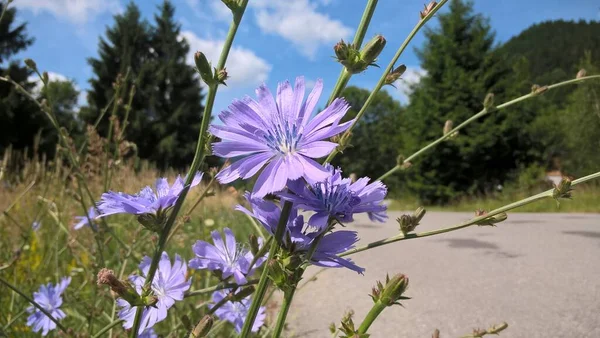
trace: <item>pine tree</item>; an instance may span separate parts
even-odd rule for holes
[[[92,87],[88,94],[88,107],[83,108],[80,113],[81,118],[88,124],[92,124],[96,121],[115,95],[115,91],[113,85],[120,74],[124,78],[127,74],[127,80],[123,82],[122,88],[130,89],[135,84],[136,90],[131,106],[126,133],[126,139],[137,144],[140,157],[147,158],[152,154],[157,141],[150,131],[151,124],[157,117],[153,108],[153,99],[155,82],[152,67],[151,28],[147,21],[142,19],[140,11],[134,3],[130,2],[124,13],[115,16],[115,25],[107,29],[106,38],[100,38],[99,47],[99,59],[91,58],[87,60],[93,69],[94,77],[88,81]],[[120,120],[124,119],[128,90],[123,90],[121,96],[115,100],[118,105],[117,114]],[[106,136],[112,105],[99,124],[98,129],[100,135]]]
[[[407,155],[440,137],[446,120],[451,120],[457,125],[482,109],[485,96],[490,92],[494,93],[496,102],[502,102],[508,96],[515,95],[506,91],[510,84],[510,69],[495,52],[494,36],[486,19],[472,11],[472,3],[459,0],[452,0],[448,13],[438,14],[439,28],[426,30],[427,43],[417,52],[426,73],[410,97],[410,104],[407,110]],[[508,114],[504,111],[492,113],[462,130],[458,136],[439,145],[435,149],[416,159],[409,171],[408,184],[426,202],[445,202],[466,193],[483,193],[502,183],[510,172],[526,159],[529,141],[522,137],[521,128],[532,118],[515,114]]]
[[[195,148],[203,109],[201,89],[194,68],[184,62],[190,47],[186,41],[180,38],[180,25],[175,22],[174,17],[175,9],[169,1],[164,1],[159,8],[159,14],[155,16],[155,28],[153,32],[151,43],[154,53],[155,72],[156,82],[154,97],[154,107],[156,119],[153,124],[152,133],[158,140],[153,153],[149,158],[162,167],[170,166],[181,168],[191,163]]]

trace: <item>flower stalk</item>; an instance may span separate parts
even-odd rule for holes
[[[348,250],[337,256],[343,257],[384,245],[390,244],[398,241],[426,237],[441,234],[458,230],[480,223],[491,217],[505,212],[534,202],[546,198],[553,198],[554,188],[543,192],[493,210],[483,215],[475,217],[468,221],[452,226],[431,231],[419,233],[400,234],[381,240],[373,242],[363,246]],[[598,172],[572,181],[571,186],[574,186],[600,177],[600,172]]]
[[[269,270],[266,266],[263,270],[247,316],[244,323],[240,337],[245,338],[249,335],[253,324],[267,289]],[[291,212],[292,206],[291,202],[286,201],[283,206],[280,217],[273,240],[271,244],[267,260],[268,263],[274,256],[282,240],[289,217]]]
[[[380,176],[377,180],[383,180],[385,179],[399,170],[410,167],[407,165],[412,160],[454,135],[461,129],[478,119],[486,115],[491,111],[501,110],[518,103],[537,96],[538,95],[532,92],[494,107],[489,105],[459,125],[447,132],[442,136],[401,161],[394,167],[387,172]],[[588,80],[596,79],[600,78],[600,75],[590,75],[592,76],[581,77],[557,83],[546,87],[546,91],[564,86],[577,83]]]
[[[426,14],[426,16],[422,17],[409,34],[400,47],[384,71],[378,82],[359,111],[356,117],[351,125],[341,137],[341,143],[347,142],[351,136],[351,132],[372,102],[377,94],[386,83],[386,79],[393,70],[395,64],[417,32],[424,26],[426,22],[434,16],[434,14],[449,0],[442,0]],[[330,153],[325,162],[330,163],[333,159],[340,151],[339,149],[335,149]]]
[[[195,152],[195,155],[188,173],[185,184],[169,217],[160,235],[150,266],[145,283],[147,285],[153,281],[163,249],[169,237],[170,231],[174,223],[186,197],[195,174],[198,170],[205,157],[206,145],[208,138],[207,131],[219,83],[215,83],[208,86],[208,93]],[[225,64],[235,36],[249,0],[242,0],[237,11],[233,11],[233,19],[220,56],[216,70],[224,69]],[[136,313],[134,322],[131,333],[132,338],[137,336],[143,311],[143,307],[138,307]]]
[[[353,40],[352,45],[358,48],[362,45],[363,40],[369,25],[374,12],[377,5],[378,0],[369,0],[366,6],[362,17],[356,32]],[[339,97],[341,93],[346,86],[350,79],[352,75],[351,73],[347,71],[345,67],[342,67],[340,74],[332,92],[328,100],[327,105],[328,106],[332,103],[335,98]]]

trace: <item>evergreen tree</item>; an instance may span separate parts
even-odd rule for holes
[[[410,104],[407,110],[407,155],[440,137],[446,120],[451,120],[457,125],[482,109],[485,96],[490,92],[495,93],[496,103],[515,93],[507,93],[510,69],[495,52],[494,37],[487,20],[480,15],[473,13],[472,3],[459,0],[452,0],[448,13],[438,14],[439,28],[426,30],[427,43],[417,52],[426,74],[410,96]],[[501,112],[493,112],[462,130],[458,136],[439,145],[432,151],[416,159],[408,173],[408,185],[426,202],[445,202],[464,193],[479,193],[486,192],[504,181],[510,171],[517,167],[520,162],[527,161],[528,140],[520,136],[522,126],[528,123],[531,117]]]
[[[2,81],[0,85],[0,152],[12,144],[15,149],[20,149],[32,146],[35,135],[41,130],[45,129],[48,125],[47,121],[36,105],[15,89],[12,84]],[[19,52],[24,50],[34,42],[26,33],[26,23],[15,26],[16,8],[9,8],[6,12],[0,25],[0,65],[8,63],[5,67],[0,66],[0,75],[9,77],[30,92],[36,85],[28,80],[32,73],[26,66],[21,66],[17,60],[11,60],[12,56]],[[5,7],[6,2],[0,2],[1,9]]]
[[[151,42],[154,53],[155,72],[156,82],[154,97],[154,108],[157,120],[153,123],[152,134],[157,140],[154,152],[149,158],[162,167],[171,166],[182,168],[191,163],[195,148],[203,110],[200,84],[193,67],[185,63],[186,56],[190,48],[187,42],[180,38],[180,25],[176,23],[174,17],[175,9],[169,1],[164,1],[159,10],[159,14],[155,16],[155,26]]]
[[[107,29],[105,38],[100,38],[98,59],[92,58],[88,59],[95,77],[89,80],[92,89],[88,92],[88,106],[81,110],[80,116],[87,124],[92,124],[100,117],[102,112],[109,104],[115,95],[114,84],[118,76],[128,75],[121,88],[125,88],[120,96],[115,100],[118,105],[117,114],[120,120],[124,120],[128,89],[133,85],[137,87],[131,106],[126,133],[126,139],[136,144],[141,157],[146,158],[151,155],[156,145],[156,139],[151,133],[151,124],[157,117],[153,108],[153,99],[155,82],[153,73],[151,41],[151,28],[147,21],[142,19],[140,11],[134,3],[130,2],[124,13],[115,16],[115,25]],[[99,124],[98,130],[101,135],[106,136],[112,105]]]
[[[89,59],[96,77],[89,81],[93,87],[88,96],[90,107],[84,110],[82,115],[88,123],[93,123],[114,95],[113,83],[119,74],[129,74],[124,86],[129,89],[132,83],[136,85],[136,92],[132,103],[125,138],[137,145],[138,155],[142,158],[151,160],[161,168],[172,167],[181,168],[190,164],[193,156],[203,109],[201,89],[193,67],[185,63],[186,56],[189,51],[189,44],[180,37],[180,25],[175,22],[174,15],[175,9],[169,1],[165,1],[159,8],[159,13],[154,17],[155,27],[142,18],[139,10],[133,2],[129,4],[124,14],[115,16],[115,25],[106,31],[107,40],[101,38],[99,48],[100,59]],[[106,134],[109,113],[98,128],[101,134]],[[125,107],[119,107],[118,112],[120,119],[124,117]]]

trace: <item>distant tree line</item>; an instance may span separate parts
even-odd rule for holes
[[[394,166],[399,156],[407,156],[441,136],[447,119],[457,125],[482,109],[485,96],[493,92],[496,105],[528,93],[533,85],[546,85],[573,78],[582,67],[589,74],[600,73],[600,22],[550,21],[534,25],[503,44],[496,43],[488,18],[473,11],[472,3],[464,0],[452,0],[446,11],[435,16],[439,25],[425,30],[426,42],[416,50],[425,74],[413,88],[407,105],[401,104],[384,91],[380,92],[354,131],[350,144],[333,164],[344,166],[346,173],[376,178]],[[86,125],[99,122],[98,129],[101,135],[106,135],[112,110],[121,121],[127,113],[128,90],[135,85],[135,92],[128,116],[126,138],[137,145],[138,156],[151,161],[161,168],[186,166],[192,157],[202,110],[202,90],[192,67],[184,62],[190,46],[180,35],[180,26],[174,19],[174,6],[166,0],[158,9],[152,24],[143,18],[135,4],[130,3],[124,13],[114,16],[114,23],[100,39],[98,57],[89,59],[93,72],[87,105],[76,110],[78,93],[71,81],[56,81],[35,95],[52,97],[55,110],[61,121],[74,135],[82,135]],[[553,90],[505,110],[489,114],[413,162],[410,170],[402,171],[387,180],[392,196],[407,193],[416,194],[423,202],[445,203],[467,195],[488,193],[509,182],[518,181],[521,174],[556,169],[576,177],[600,170],[600,83],[596,81]],[[36,135],[40,135],[39,150],[52,155],[57,137],[38,109],[7,83],[0,83],[0,151],[10,145],[21,149],[31,145]],[[26,24],[15,25],[16,9],[10,8],[0,26],[0,72],[11,77],[33,93],[36,85],[29,70],[12,57],[35,42],[26,34]],[[355,115],[370,93],[364,89],[349,87],[342,93],[352,106],[347,120]],[[120,73],[124,81],[122,88],[126,88],[113,105],[114,83]],[[112,107],[100,119],[106,107]]]

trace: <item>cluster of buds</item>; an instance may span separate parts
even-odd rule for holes
[[[286,257],[278,257],[278,259],[271,259],[267,264],[267,268],[270,272],[269,277],[278,288],[285,292],[287,292],[295,288],[301,277],[302,269],[298,269],[302,263],[302,259],[295,254],[282,253]]]
[[[220,0],[234,13],[236,13],[241,7],[241,1],[239,0]]]
[[[395,88],[397,88],[392,84],[394,83],[403,75],[407,68],[404,64],[403,64],[393,69],[386,75],[385,82],[386,85],[390,85]]]
[[[402,274],[396,274],[390,280],[389,275],[386,275],[385,287],[381,281],[377,281],[377,286],[372,288],[372,294],[370,295],[374,302],[382,304],[386,306],[398,305],[403,306],[399,302],[399,300],[411,299],[402,295],[408,287],[409,281],[408,277]]]
[[[420,207],[411,215],[404,214],[396,220],[398,221],[400,227],[400,231],[404,234],[414,231],[417,226],[426,213],[426,209],[424,207]]]
[[[480,338],[485,336],[486,335],[499,335],[500,332],[504,330],[508,327],[508,324],[505,322],[502,323],[497,325],[495,325],[487,329],[474,329],[472,333],[469,335],[464,336],[461,338]]]
[[[360,335],[353,321],[354,310],[349,310],[344,316],[341,321],[341,326],[339,329],[343,334],[340,338],[367,338],[371,335],[364,333]],[[332,335],[336,335],[335,324],[331,324],[330,329]]]
[[[108,285],[113,292],[117,294],[125,300],[132,306],[153,306],[158,302],[158,298],[151,294],[150,290],[143,290],[142,295],[138,294],[134,287],[127,281],[121,280],[114,275],[114,271],[104,268],[99,271],[97,278],[97,285]]]
[[[567,199],[571,199],[572,195],[571,191],[573,190],[571,187],[572,183],[570,179],[565,177],[564,177],[558,185],[555,185],[555,187],[552,193],[552,197],[557,201],[557,205],[559,203],[559,199],[563,198]]]
[[[228,78],[228,74],[225,68],[222,69],[212,68],[210,63],[207,59],[204,53],[198,51],[194,55],[194,59],[198,73],[199,73],[202,79],[209,87],[219,84],[226,85],[225,80],[229,79]]]
[[[360,51],[352,44],[347,43],[342,40],[334,46],[334,51],[337,59],[346,69],[350,74],[356,74],[364,71],[369,66],[376,66],[375,61],[385,46],[386,42],[385,38],[381,35],[377,35],[367,43]]]
[[[534,84],[533,86],[532,84],[531,93],[534,95],[539,95],[543,93],[548,90],[548,86],[540,86],[536,84]]]
[[[504,211],[500,213],[496,214],[483,219],[477,222],[476,224],[480,226],[495,226],[495,224],[505,221],[507,219],[507,215]],[[487,215],[487,211],[479,209],[475,212],[475,217],[479,217]]]
[[[433,9],[437,6],[437,2],[433,1],[432,0],[429,4],[425,5],[425,7],[423,11],[420,11],[420,19],[422,20],[430,14]]]

